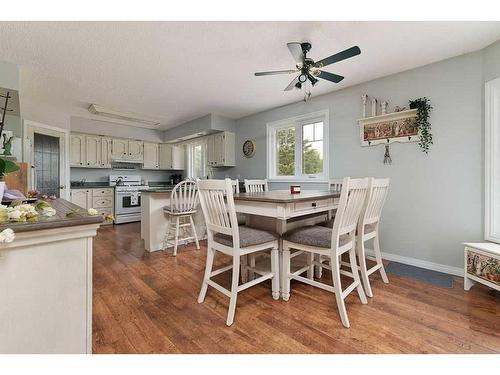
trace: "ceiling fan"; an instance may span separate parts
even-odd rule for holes
[[[299,73],[283,91],[289,91],[294,88],[301,89],[304,84],[309,80],[313,87],[318,82],[318,78],[324,79],[338,84],[345,77],[339,75],[321,70],[320,69],[331,64],[359,55],[362,52],[358,46],[354,46],[345,50],[325,58],[317,62],[306,56],[312,47],[311,43],[307,42],[291,42],[286,45],[296,62],[296,69],[261,72],[256,72],[255,76]]]

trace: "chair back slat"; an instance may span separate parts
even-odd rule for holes
[[[239,186],[239,180],[237,179],[233,180],[231,180],[232,187],[233,189],[233,193],[235,194],[239,194],[240,191]]]
[[[338,243],[339,236],[349,233],[354,236],[358,221],[360,215],[363,207],[368,189],[368,179],[351,179],[347,177],[343,179],[340,201],[335,217],[334,222],[332,236],[332,247],[336,246],[335,241]]]
[[[367,224],[377,223],[380,219],[382,210],[385,203],[388,191],[390,180],[389,178],[377,179],[372,178],[371,181],[369,190],[366,199],[365,205],[362,212],[360,220],[360,224],[363,228]]]
[[[335,191],[341,191],[342,189],[342,187],[343,179],[330,179],[329,182],[329,189]]]
[[[230,179],[228,178],[224,180],[197,180],[197,189],[199,193],[199,197],[206,224],[209,240],[212,241],[214,233],[220,233],[233,236],[233,244],[239,244],[239,232],[233,196],[233,185]]]
[[[183,212],[194,211],[198,203],[198,190],[195,181],[191,180],[184,180],[179,183],[173,188],[171,196],[171,210],[178,212]]]
[[[245,191],[250,193],[259,192],[263,192],[268,191],[268,180],[266,179],[261,180],[255,179],[245,179],[244,181],[245,187]]]

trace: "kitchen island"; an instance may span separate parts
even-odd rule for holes
[[[146,251],[152,252],[162,250],[166,248],[165,242],[165,238],[168,222],[168,218],[163,211],[164,207],[170,204],[170,199],[172,187],[163,188],[161,187],[151,187],[146,190],[140,190],[141,194],[141,237],[144,241]],[[194,218],[196,230],[199,240],[205,238],[205,225],[202,211],[199,205]]]
[[[51,206],[58,212],[52,217],[38,216],[38,222],[11,223],[0,225],[0,231],[10,227],[15,233],[15,240],[10,243],[0,243],[0,353],[92,353],[92,243],[103,217],[89,215],[85,209],[62,199],[50,201]]]

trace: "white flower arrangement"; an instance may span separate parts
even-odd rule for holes
[[[99,214],[97,210],[93,208],[89,208],[88,211],[89,215],[94,216],[98,215]]]
[[[13,230],[9,228],[7,228],[0,232],[0,243],[8,243],[13,242],[13,241],[15,238],[15,234]]]
[[[0,206],[0,222],[24,222],[30,220],[37,220],[38,213],[33,205],[27,204],[19,204],[14,206]]]

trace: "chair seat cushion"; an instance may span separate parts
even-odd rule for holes
[[[290,242],[308,246],[326,248],[330,248],[331,246],[332,229],[325,226],[307,226],[305,227],[297,228],[285,234],[284,239]],[[349,236],[346,234],[339,237],[339,246],[345,245],[349,240]]]
[[[376,227],[376,223],[372,223],[374,224],[366,224],[365,227],[365,234],[371,233],[371,232],[375,231]],[[331,219],[331,220],[326,221],[319,224],[318,225],[332,229],[333,228],[334,220],[335,219]]]
[[[240,247],[243,248],[268,242],[274,241],[278,239],[278,234],[259,229],[246,226],[239,226]],[[233,243],[232,236],[224,234],[218,233],[214,235],[214,241],[227,246],[232,247]]]

